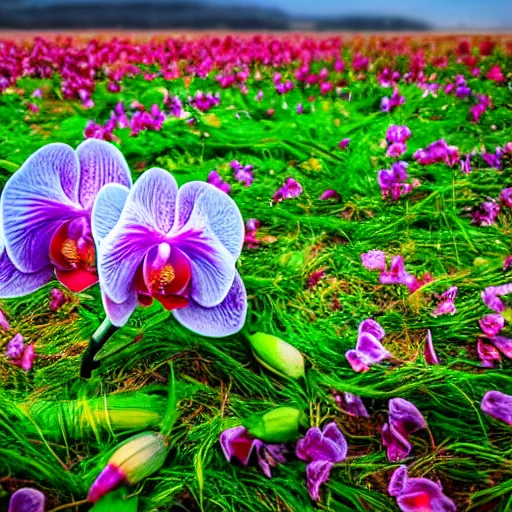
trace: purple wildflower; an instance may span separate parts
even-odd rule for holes
[[[5,355],[8,359],[16,359],[20,358],[23,353],[24,345],[24,340],[23,336],[18,332],[8,343],[6,348]]]
[[[347,392],[341,393],[334,393],[334,397],[339,407],[347,414],[354,417],[361,417],[368,418],[370,417],[360,397]]]
[[[471,159],[471,154],[466,154],[465,158],[460,160],[460,168],[462,173],[466,174],[470,174],[472,171],[471,162],[470,157]]]
[[[332,199],[339,200],[340,198],[340,194],[334,190],[332,189],[327,189],[320,195],[319,200],[328,200]]]
[[[286,199],[296,198],[301,194],[303,190],[300,184],[293,178],[289,176],[286,180],[282,187],[274,194],[273,199],[276,202],[280,202]]]
[[[505,323],[505,319],[501,314],[497,313],[485,315],[485,316],[479,320],[479,324],[483,332],[487,337],[492,338],[498,334],[504,327]]]
[[[411,130],[406,126],[393,125],[389,127],[389,128],[386,134],[386,139],[390,144],[397,143],[405,143],[412,135]]]
[[[500,195],[499,199],[504,206],[508,208],[512,208],[512,188],[507,188],[503,189]]]
[[[485,151],[482,152],[482,157],[489,166],[498,170],[501,170],[502,166],[501,159],[501,155],[499,151],[496,153],[489,153]]]
[[[371,250],[366,253],[361,254],[362,263],[365,268],[369,270],[379,270],[386,271],[386,252],[379,250]]]
[[[481,408],[484,413],[494,418],[504,422],[512,426],[512,396],[508,395],[496,390],[492,390],[487,392],[483,398],[481,404]]]
[[[407,467],[403,465],[398,468],[394,472],[389,483],[388,492],[390,495],[396,497],[398,506],[402,512],[456,512],[456,507],[453,501],[444,495],[442,486],[438,483],[425,478],[409,478]]]
[[[33,91],[32,96],[34,98],[42,98],[42,90],[43,89],[39,88]]]
[[[459,162],[459,152],[457,146],[449,146],[444,139],[441,139],[432,143],[425,148],[419,149],[413,154],[413,158],[421,165],[429,165],[443,162],[450,166],[452,166]]]
[[[8,512],[44,512],[46,499],[44,494],[36,489],[28,488],[21,488],[12,495],[10,499]]]
[[[235,460],[245,467],[248,465],[252,455],[256,454],[259,466],[267,478],[271,478],[271,468],[277,467],[278,463],[284,464],[287,461],[285,456],[287,452],[285,445],[281,444],[267,444],[251,436],[245,427],[239,426],[224,430],[221,434],[219,440],[224,454],[228,462]]]
[[[512,255],[508,255],[510,256],[507,256],[504,262],[503,266],[503,270],[504,272],[508,270],[512,265]]]
[[[386,155],[388,157],[390,157],[397,158],[407,151],[407,147],[404,143],[396,142],[397,143],[393,143],[387,148]]]
[[[458,287],[454,286],[443,292],[439,298],[439,302],[435,310],[430,314],[435,317],[447,314],[451,315],[455,314],[457,310],[454,303],[458,291]]]
[[[488,287],[481,293],[481,297],[485,305],[497,313],[502,313],[505,309],[505,305],[500,297],[512,293],[512,283],[496,286],[492,286]]]
[[[237,181],[241,183],[244,183],[246,187],[250,187],[253,182],[254,178],[253,173],[253,166],[249,165],[241,166],[240,162],[236,161],[231,162],[231,166],[234,171],[234,176]],[[238,164],[238,167],[233,167],[234,163]]]
[[[223,192],[227,194],[229,194],[231,187],[228,183],[223,180],[218,172],[214,170],[212,170],[209,174],[207,180],[207,182]]]
[[[104,187],[96,200],[93,213],[93,231],[98,247],[98,266],[104,306],[110,321],[117,326],[125,325],[138,303],[149,306],[155,298],[168,310],[172,310],[176,320],[192,331],[209,337],[223,337],[239,331],[245,322],[247,299],[243,283],[236,269],[236,261],[241,253],[244,237],[243,221],[237,206],[227,194],[204,182],[189,182],[179,189],[173,175],[162,169],[154,168],[145,172],[130,190],[117,184]]]
[[[405,104],[405,97],[401,95],[398,90],[398,86],[397,88],[395,83],[394,86],[394,91],[392,97],[384,97],[381,102],[381,111],[385,112],[389,112],[400,105]]]
[[[389,401],[388,415],[389,419],[389,423],[384,425],[381,432],[383,445],[387,448],[387,453],[388,459],[392,462],[396,462],[402,460],[408,456],[412,448],[408,440],[409,436],[413,433],[427,426],[425,419],[415,405],[405,399],[399,398],[394,398]]]
[[[10,330],[10,325],[4,312],[0,308],[0,326],[3,330],[7,331]]]
[[[6,349],[5,354],[11,364],[18,366],[27,372],[32,368],[35,357],[34,344],[25,345],[23,336],[18,332],[9,342]]]
[[[392,259],[389,271],[383,270],[380,275],[379,280],[381,284],[401,284],[407,286],[410,292],[412,293],[431,280],[429,275],[424,276],[421,280],[406,272],[403,257],[404,256],[398,255]]]
[[[489,197],[489,201],[482,202],[472,213],[472,223],[483,227],[487,227],[495,224],[497,218],[500,212],[500,207],[498,203],[493,199]]]
[[[423,352],[423,356],[426,363],[430,365],[439,365],[439,360],[435,351],[432,336],[430,329],[428,329],[425,343]]]
[[[338,144],[339,148],[343,150],[347,149],[350,143],[351,138],[343,138]]]
[[[307,462],[307,466],[306,470],[308,491],[312,499],[316,501],[320,500],[319,490],[321,485],[328,481],[331,469],[338,463],[342,462],[346,458],[348,450],[348,444],[335,422],[331,422],[325,426],[322,431],[319,427],[310,428],[306,434],[306,436],[298,441],[296,447],[296,454],[298,458]]]
[[[256,234],[258,229],[260,225],[260,221],[256,219],[249,219],[246,224],[246,228],[244,240],[244,244],[250,249],[254,248],[260,244],[260,240],[256,238]]]
[[[66,301],[67,300],[63,292],[57,288],[52,288],[50,291],[50,302],[49,306],[51,311],[58,311],[61,307]]]
[[[380,342],[385,336],[385,332],[381,326],[374,320],[370,318],[362,322],[359,327],[357,341],[355,349],[347,351],[345,355],[354,372],[365,372],[369,370],[370,366],[378,363],[386,359],[393,357],[391,353],[386,350]]]
[[[480,359],[483,367],[491,368],[494,367],[494,363],[501,361],[501,356],[499,350],[493,345],[485,342],[480,338],[477,343],[477,352]]]

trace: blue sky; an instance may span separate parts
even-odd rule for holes
[[[474,28],[512,28],[512,0],[425,0],[421,1],[413,0],[359,0],[348,2],[341,0],[209,0],[210,3],[220,3],[232,5],[258,5],[282,9],[290,14],[312,16],[341,16],[354,14],[375,15],[385,14],[390,15],[397,15],[427,21],[439,28],[469,27]],[[119,2],[128,0],[23,0],[28,4],[59,4],[92,2],[97,3]],[[167,3],[173,0],[145,0],[149,1]]]

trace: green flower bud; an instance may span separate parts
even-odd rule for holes
[[[304,365],[304,359],[302,353],[289,343],[275,336],[262,333],[256,333],[247,336],[252,348],[254,356],[261,365],[270,371],[282,377],[299,378],[303,376],[305,372]]]
[[[307,417],[303,411],[294,407],[284,406],[269,411],[261,415],[256,415],[249,418],[243,422],[243,425],[252,436],[265,442],[274,444],[290,442],[296,440],[300,435],[299,430],[300,426],[306,426],[307,422]]]
[[[149,432],[145,432],[130,438],[120,445],[111,457],[106,467],[100,474],[89,491],[88,500],[94,503],[106,494],[123,484],[134,485],[160,469],[164,463],[168,452],[163,436]]]

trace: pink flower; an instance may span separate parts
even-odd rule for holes
[[[470,157],[471,159],[471,154],[466,154],[465,158],[460,160],[460,164],[461,172],[465,174],[470,174],[472,171]]]
[[[386,152],[386,156],[389,157],[397,158],[407,151],[407,146],[403,143],[397,142],[392,144],[388,147]]]
[[[325,269],[321,269],[314,272],[309,276],[308,281],[308,288],[311,290],[316,286],[325,275]]]
[[[493,199],[489,197],[489,201],[483,202],[473,211],[472,216],[472,223],[483,227],[487,227],[495,224],[497,218],[500,211],[500,207],[498,203]]]
[[[426,363],[430,365],[439,365],[439,360],[436,354],[435,349],[433,343],[431,331],[427,329],[427,334],[423,352],[423,356]]]
[[[209,174],[207,180],[207,182],[211,184],[220,190],[226,193],[227,194],[229,194],[231,187],[228,183],[223,180],[222,179],[218,172],[214,170],[212,170]]]
[[[507,188],[503,189],[500,195],[499,199],[504,206],[508,208],[512,208],[512,188]]]
[[[499,351],[493,344],[485,343],[482,339],[478,339],[477,346],[477,353],[480,358],[482,367],[493,368],[495,362],[499,362],[501,360],[501,356]]]
[[[379,270],[386,271],[386,252],[379,250],[371,250],[366,253],[361,254],[362,263],[365,268],[369,270]]]
[[[280,202],[287,199],[295,198],[302,194],[303,189],[299,183],[293,178],[288,177],[285,182],[281,188],[277,190],[272,199],[276,202]]]
[[[430,276],[424,276],[423,280],[419,280],[414,276],[405,271],[403,256],[397,255],[392,259],[389,271],[383,270],[380,275],[379,280],[381,284],[399,284],[406,285],[411,293],[412,293],[431,280]]]
[[[435,317],[447,314],[451,315],[455,314],[457,310],[454,304],[455,299],[458,291],[458,287],[454,286],[444,292],[439,298],[439,302],[435,310],[430,314]]]
[[[50,291],[50,302],[49,306],[51,311],[58,311],[61,307],[66,301],[67,300],[63,292],[60,290],[56,288],[52,288]]]
[[[492,80],[498,83],[504,81],[505,79],[500,66],[496,64],[491,67],[486,76],[487,79]]]
[[[32,368],[35,356],[34,344],[25,345],[23,336],[18,332],[9,342],[6,349],[5,354],[11,364],[18,366],[27,372]]]
[[[350,138],[345,138],[341,140],[338,145],[340,149],[344,150],[349,146],[350,142]]]
[[[497,313],[502,313],[505,309],[505,305],[500,297],[512,293],[512,283],[496,286],[492,286],[488,287],[481,293],[481,297],[485,305]]]
[[[0,326],[3,330],[7,331],[10,330],[10,325],[8,321],[4,312],[0,309]]]
[[[260,244],[260,240],[256,238],[257,231],[260,226],[260,221],[256,219],[249,219],[246,224],[246,229],[245,233],[244,242],[250,250],[251,249],[255,248]]]
[[[497,335],[504,327],[505,323],[505,319],[500,313],[496,313],[486,315],[481,319],[479,321],[480,326],[485,335],[491,338]]]
[[[327,189],[320,195],[319,200],[327,200],[334,199],[339,200],[340,198],[340,194],[334,190],[332,189]]]

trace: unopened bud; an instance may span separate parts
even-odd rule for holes
[[[304,359],[302,353],[290,344],[278,337],[262,333],[257,333],[247,336],[252,348],[255,357],[260,364],[270,371],[278,375],[293,378],[298,378],[304,376]]]
[[[242,424],[252,436],[265,442],[273,444],[285,443],[296,440],[300,436],[299,429],[302,426],[306,426],[306,416],[303,411],[294,407],[283,406],[269,411],[261,415],[257,415],[249,418]]]
[[[146,432],[132,437],[120,445],[111,457],[107,465],[90,488],[88,499],[93,504],[105,495],[123,484],[134,485],[160,469],[164,463],[167,455],[167,448],[162,435]]]

